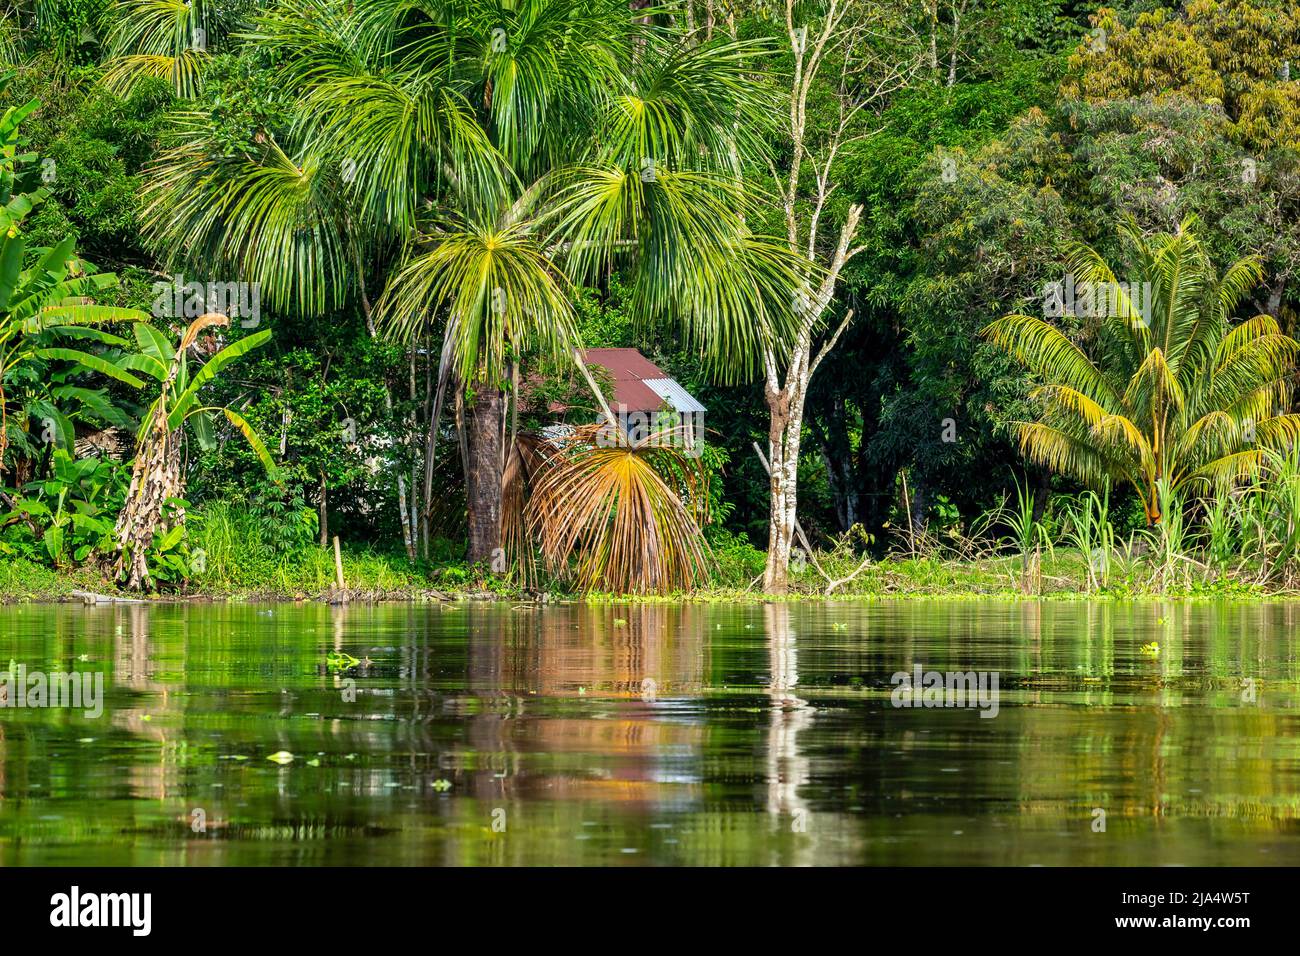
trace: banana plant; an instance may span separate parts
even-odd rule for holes
[[[14,193],[17,166],[33,158],[18,151],[23,146],[18,124],[40,104],[35,99],[21,106],[8,108],[0,118],[0,475],[4,470],[5,454],[9,444],[9,398],[5,386],[25,364],[34,359],[66,359],[81,367],[138,386],[144,384],[104,358],[76,348],[49,345],[51,338],[90,340],[114,346],[125,341],[92,326],[147,319],[143,312],[94,304],[91,297],[117,285],[116,275],[98,272],[77,257],[71,236],[50,248],[29,250],[22,232],[23,221],[50,193],[43,187],[29,193]],[[43,406],[40,417],[49,418],[57,446],[71,448],[74,436],[71,420],[52,403]],[[0,92],[7,78],[0,74]],[[25,267],[33,252],[36,260]]]
[[[119,553],[116,572],[128,588],[139,589],[153,583],[147,557],[158,539],[174,545],[177,531],[184,523],[184,478],[181,466],[182,439],[187,425],[202,448],[214,446],[214,419],[221,415],[244,437],[273,480],[278,480],[277,469],[260,437],[243,416],[230,407],[203,405],[199,393],[229,365],[270,340],[270,330],[260,331],[221,348],[195,371],[190,370],[189,351],[206,329],[228,326],[229,318],[212,312],[192,321],[174,348],[168,336],[145,321],[131,326],[139,349],[115,362],[116,371],[134,379],[137,373],[159,385],[158,394],[143,417],[137,436],[132,476],[126,500],[116,526]]]
[[[96,458],[75,459],[64,449],[55,449],[51,460],[49,477],[26,484],[12,511],[0,516],[0,528],[16,525],[41,545],[55,567],[65,567],[70,560],[79,564],[96,554],[113,554],[113,516],[118,509],[125,484],[124,466],[110,459]]]

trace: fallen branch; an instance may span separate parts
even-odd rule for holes
[[[69,592],[71,597],[80,598],[87,605],[107,603],[108,604],[145,604],[149,602],[143,600],[104,595],[82,590],[74,590]]]
[[[854,571],[846,577],[837,580],[829,581],[824,593],[826,596],[830,596],[836,588],[850,583],[863,571],[870,567],[872,563],[870,556],[868,554]]]

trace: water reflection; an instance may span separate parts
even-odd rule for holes
[[[103,719],[56,709],[0,710],[0,862],[14,863],[392,863],[399,864],[646,863],[726,864],[883,863],[1300,863],[1300,604],[886,601],[870,603],[616,606],[501,604],[350,606],[77,606],[0,608],[0,655],[46,671],[97,670],[106,675]],[[890,675],[919,664],[930,670],[997,671],[1002,695],[996,720],[968,709],[891,707]],[[1097,807],[1106,813],[1106,833],[1091,829]]]
[[[809,761],[799,746],[798,737],[813,721],[813,714],[808,702],[797,696],[798,674],[798,655],[795,631],[791,619],[791,605],[781,603],[764,605],[770,675],[767,692],[771,702],[765,748],[766,766],[766,808],[768,813],[790,818],[791,830],[806,831],[808,808],[799,791],[808,784]]]

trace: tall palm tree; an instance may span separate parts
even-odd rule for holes
[[[1262,266],[1256,257],[1243,257],[1219,276],[1196,235],[1197,219],[1189,216],[1175,232],[1145,236],[1131,219],[1119,225],[1120,236],[1131,253],[1127,283],[1118,282],[1115,272],[1094,249],[1077,244],[1066,260],[1077,289],[1087,289],[1092,304],[1078,341],[1042,318],[1019,314],[1005,316],[984,328],[983,336],[1015,357],[1042,381],[1030,394],[1041,406],[1037,420],[1013,423],[1024,454],[1043,466],[1097,487],[1107,478],[1129,482],[1139,492],[1149,524],[1161,521],[1159,487],[1175,488],[1194,482],[1231,483],[1258,473],[1270,449],[1289,447],[1300,434],[1300,416],[1287,412],[1300,344],[1284,334],[1271,316],[1259,315],[1233,325],[1233,316],[1248,292],[1262,280]]]
[[[502,486],[509,401],[520,355],[533,350],[578,357],[570,284],[595,281],[616,265],[631,270],[633,311],[644,322],[676,320],[705,360],[732,376],[757,367],[760,348],[788,322],[800,266],[782,243],[750,234],[740,170],[761,151],[769,100],[742,68],[752,46],[731,41],[702,44],[641,22],[624,0],[377,0],[278,0],[259,15],[248,32],[296,103],[284,129],[265,131],[257,154],[229,156],[213,148],[206,118],[190,115],[146,192],[146,218],[154,235],[173,248],[232,264],[246,281],[259,281],[272,305],[316,312],[345,301],[367,258],[388,266],[374,315],[378,329],[406,339],[442,324],[443,344],[434,426],[444,390],[453,389],[464,408],[470,560],[486,560],[500,544]]]

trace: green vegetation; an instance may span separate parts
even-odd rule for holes
[[[118,367],[147,376],[157,384],[159,392],[142,419],[138,433],[130,486],[115,529],[120,555],[117,571],[128,589],[138,589],[157,578],[177,580],[189,577],[188,555],[174,552],[184,541],[185,482],[180,449],[188,425],[201,449],[214,446],[214,416],[219,413],[242,435],[270,474],[275,469],[264,444],[245,419],[231,408],[200,405],[199,394],[222,370],[271,338],[268,331],[259,332],[226,346],[214,345],[202,367],[191,376],[189,370],[189,353],[206,329],[229,326],[229,319],[222,315],[203,315],[187,326],[174,349],[165,335],[148,323],[136,322],[132,328],[140,350],[121,358]]]
[[[1044,407],[1038,421],[1015,423],[1021,447],[1034,463],[1093,485],[1109,480],[1128,482],[1139,493],[1149,525],[1167,516],[1160,501],[1168,492],[1203,481],[1225,487],[1257,473],[1270,449],[1292,447],[1300,433],[1300,417],[1280,412],[1288,405],[1299,344],[1283,333],[1273,316],[1259,315],[1231,328],[1230,318],[1262,277],[1262,267],[1253,257],[1234,262],[1221,278],[1214,275],[1195,233],[1195,221],[1182,222],[1177,233],[1145,238],[1134,223],[1123,226],[1137,267],[1124,283],[1091,247],[1074,248],[1068,262],[1081,291],[1086,288],[1101,319],[1087,335],[1094,357],[1043,318],[1011,315],[992,323],[983,333],[1035,372],[1045,382],[1029,394]],[[1102,309],[1098,297],[1110,297]]]
[[[638,10],[622,0],[88,2],[6,6],[0,53],[0,594],[20,596],[87,590],[218,596],[745,594],[1290,592],[1300,579],[1300,419],[1295,410],[1300,257],[1300,16],[1280,0],[1086,6],[1054,0],[991,0],[963,13],[909,0],[715,4],[691,0]],[[667,426],[647,435],[622,427],[610,375],[582,357],[588,348],[637,348],[708,407],[702,448]]]

